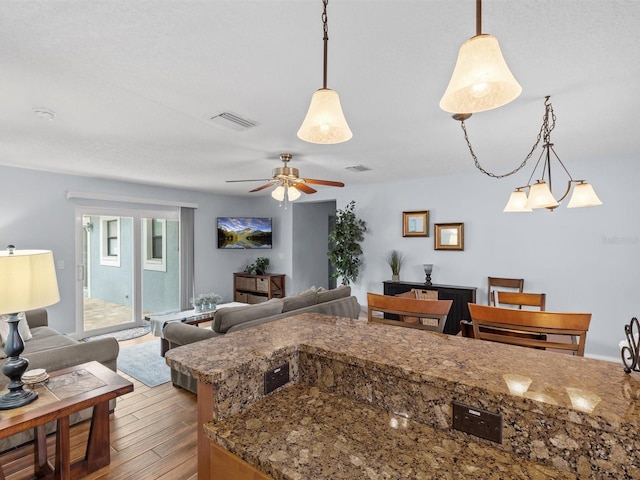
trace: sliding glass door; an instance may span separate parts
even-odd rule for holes
[[[150,313],[178,310],[180,305],[180,281],[179,224],[176,211],[148,211],[79,207],[79,237],[81,241],[78,266],[78,296],[81,304],[77,321],[77,333],[81,336],[101,334],[132,327],[145,325],[144,316]]]

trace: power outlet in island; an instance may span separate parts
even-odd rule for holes
[[[289,364],[288,362],[264,373],[264,393],[265,395],[273,391],[289,382]]]
[[[502,415],[476,408],[453,401],[453,428],[497,443],[502,443],[502,432],[503,422]]]

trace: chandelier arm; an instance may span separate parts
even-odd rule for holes
[[[534,176],[535,172],[536,172],[542,158],[544,154],[544,149],[543,149],[538,158],[530,176],[527,182],[526,186],[530,186],[531,185],[531,181]],[[544,166],[543,168],[543,177],[544,175]]]
[[[493,178],[499,179],[507,177],[512,175],[524,168],[539,144],[543,135],[545,129],[546,121],[544,121],[537,136],[537,138],[533,146],[528,154],[521,164],[510,172],[503,174],[497,174],[487,171],[481,166],[477,157],[471,145],[464,120],[461,120],[461,127],[464,133],[464,136],[470,153],[474,161],[476,168],[486,175]],[[544,119],[546,119],[546,110]]]
[[[566,173],[570,180],[570,182],[574,180],[573,179],[570,173],[555,151],[553,147],[553,144],[549,144],[548,147],[562,167]]]
[[[328,0],[323,0],[323,12],[322,16],[323,28],[324,57],[323,70],[323,89],[327,89],[327,78],[328,40],[328,25],[327,8]]]

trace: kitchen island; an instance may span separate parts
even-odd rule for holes
[[[168,364],[198,379],[199,479],[224,478],[218,459],[237,460],[240,470],[252,472],[250,476],[234,478],[314,479],[399,478],[640,478],[638,428],[640,424],[640,380],[636,374],[626,375],[620,365],[591,359],[414,330],[314,314],[302,314],[172,350],[167,353]],[[470,407],[470,412],[488,411],[501,417],[501,444],[452,429],[454,401]],[[291,381],[272,393],[264,395],[264,372],[285,365]]]

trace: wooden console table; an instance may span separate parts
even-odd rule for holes
[[[48,382],[29,387],[40,395],[33,403],[19,408],[3,411],[0,417],[0,439],[34,428],[34,463],[35,473],[38,478],[52,478],[64,480],[79,478],[110,464],[110,452],[109,401],[133,390],[133,384],[98,362],[94,361],[51,373]],[[91,425],[84,459],[71,464],[70,433],[69,415],[82,410],[93,406]],[[53,420],[57,420],[55,466],[50,465],[47,456],[45,424]],[[0,480],[4,480],[4,473],[0,465]]]
[[[452,300],[453,303],[444,328],[444,333],[454,335],[458,333],[460,329],[459,325],[461,320],[469,320],[471,319],[468,307],[468,303],[476,303],[476,287],[471,287],[433,284],[428,286],[423,283],[411,282],[403,282],[383,281],[384,295],[395,295],[407,292],[413,289],[433,290],[438,291],[438,299],[443,300]]]

